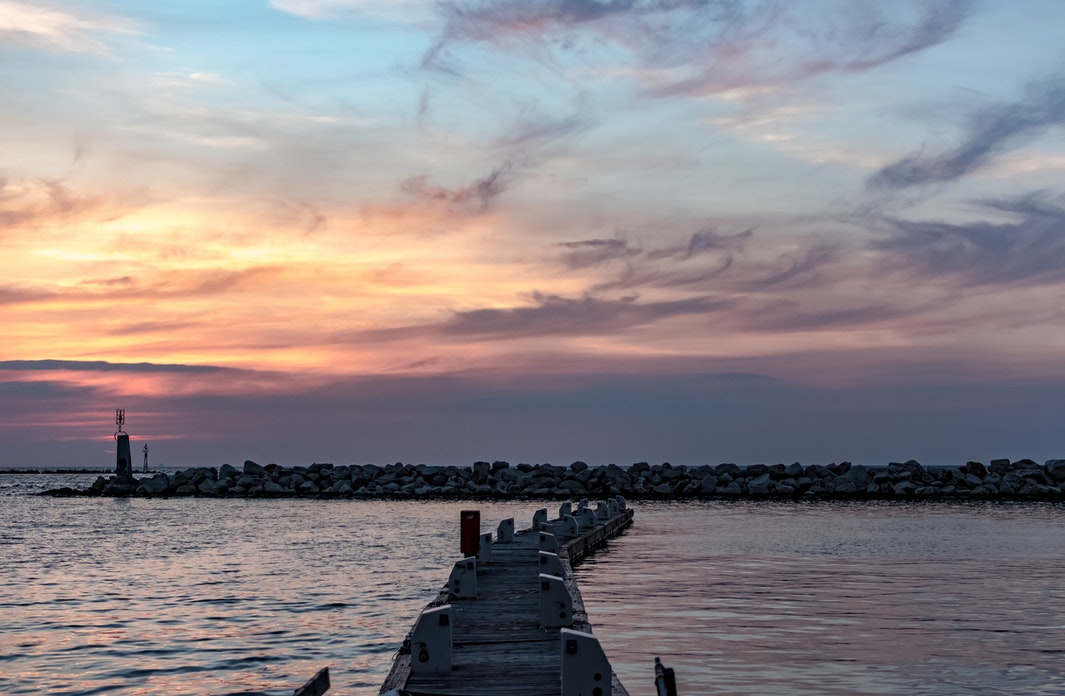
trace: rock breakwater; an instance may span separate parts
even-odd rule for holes
[[[935,499],[1065,500],[1065,459],[1051,459],[1041,465],[1029,459],[1018,460],[996,459],[987,464],[971,461],[959,467],[925,467],[913,460],[876,467],[853,465],[847,462],[819,465],[783,464],[742,466],[731,464],[691,466],[639,462],[625,468],[614,464],[592,467],[579,461],[567,466],[476,462],[470,467],[395,464],[386,466],[317,464],[289,467],[245,461],[241,469],[224,463],[221,467],[197,467],[137,480],[100,476],[88,490],[59,489],[45,492],[51,495],[174,497],[247,497],[496,499],[545,498],[567,499],[621,495],[633,499],[734,499]]]

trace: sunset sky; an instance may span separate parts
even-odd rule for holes
[[[172,0],[0,0],[0,466],[112,466],[114,408],[125,408],[134,450],[150,441],[152,463],[169,468],[239,462],[467,464],[479,459],[519,462],[825,463],[844,460],[873,465],[915,458],[927,465],[1065,456],[1065,8],[1061,1],[724,0]]]

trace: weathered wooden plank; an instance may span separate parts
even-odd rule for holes
[[[540,543],[539,533],[531,529],[516,533],[513,541],[494,543],[491,552],[491,564],[478,566],[478,598],[451,599],[452,671],[444,673],[421,674],[411,672],[409,635],[381,689],[382,693],[394,689],[413,696],[478,696],[504,693],[514,696],[557,696],[561,689],[561,661],[559,628],[541,628],[539,603]],[[591,633],[591,627],[571,567],[632,523],[632,512],[627,510],[605,523],[576,536],[561,528],[556,530],[566,583],[573,600],[573,629]],[[450,602],[447,585],[428,606],[437,606]],[[612,687],[614,696],[628,696],[616,676],[612,673]]]

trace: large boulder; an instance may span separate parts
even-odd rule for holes
[[[136,491],[139,494],[153,496],[162,495],[166,493],[170,485],[169,477],[164,473],[158,473],[150,479],[141,482]]]
[[[917,485],[913,482],[909,480],[905,480],[897,483],[893,486],[893,492],[895,496],[904,498],[913,496],[917,490]]]
[[[291,494],[291,491],[280,484],[271,480],[272,481],[266,481],[263,485],[263,493],[270,495],[280,495]]]
[[[748,481],[748,490],[751,495],[768,495],[771,491],[771,474],[767,471],[753,478]]]
[[[1044,466],[1044,470],[1048,477],[1058,483],[1065,482],[1065,459],[1051,459],[1046,462]]]

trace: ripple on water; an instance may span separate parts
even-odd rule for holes
[[[639,504],[634,528],[578,569],[584,601],[603,644],[632,696],[652,696],[651,670],[655,654],[677,670],[682,693],[807,694],[1065,693],[1058,666],[1065,639],[1065,539],[1061,506]],[[11,496],[0,524],[6,559],[0,570],[0,639],[15,650],[0,650],[0,694],[287,694],[328,663],[337,693],[371,696],[384,679],[394,652],[419,611],[442,585],[455,554],[458,512],[471,503],[405,503],[366,501],[275,501],[54,499]],[[511,515],[526,526],[537,503],[478,503],[486,530]]]

